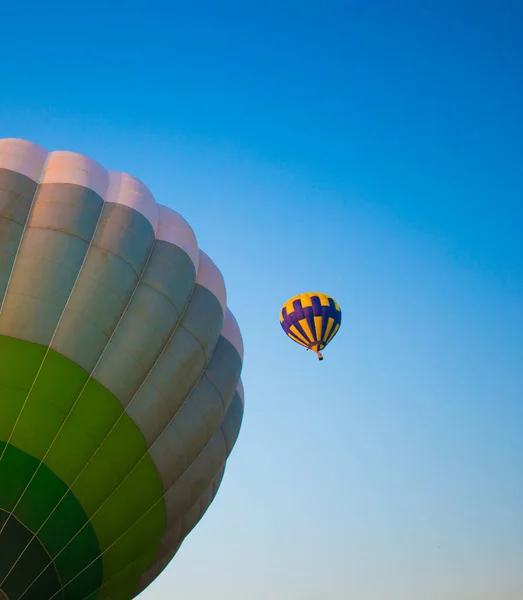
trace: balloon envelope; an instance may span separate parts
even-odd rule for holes
[[[280,323],[287,336],[297,343],[317,353],[320,359],[322,358],[320,351],[327,346],[337,333],[341,325],[341,311],[339,306],[333,298],[324,294],[311,292],[297,295],[287,301],[283,306],[280,312]]]
[[[184,219],[173,210],[157,204],[143,183],[123,173],[110,172],[86,157],[70,152],[49,152],[28,141],[0,139],[0,598],[11,600],[127,600],[136,596],[163,570],[212,501],[221,483],[227,458],[237,438],[243,415],[243,391],[240,379],[244,347],[236,320],[227,308],[224,280],[211,259],[199,249],[193,231]]]

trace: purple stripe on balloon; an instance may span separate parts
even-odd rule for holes
[[[313,312],[314,317],[321,316],[322,316],[322,307],[320,299],[318,296],[311,296],[311,300]]]
[[[312,341],[305,331],[299,321],[298,321],[294,323],[293,324],[300,333],[301,334],[302,334],[309,344],[310,345],[312,345],[314,341],[313,339]]]
[[[286,333],[289,331],[291,325],[293,324],[294,320],[289,316],[287,316],[282,323],[281,322],[282,327]]]
[[[322,323],[321,338],[320,338],[322,342],[325,342],[326,332],[327,327],[329,319],[330,306],[323,306],[322,309]]]
[[[314,316],[320,316],[321,312],[321,302],[317,296],[311,298],[312,307],[306,307],[306,314],[307,322],[311,331],[314,341],[317,342],[318,340],[316,333],[316,330]]]
[[[293,302],[293,305],[294,309],[293,313],[296,317],[296,320],[300,320],[304,318],[305,316],[303,307],[300,300],[298,299]]]

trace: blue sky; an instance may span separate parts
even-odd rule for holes
[[[246,412],[243,428],[217,499],[168,569],[141,599],[249,600],[517,600],[523,596],[523,146],[523,45],[521,34],[523,6],[516,1],[250,2],[209,3],[150,2],[116,7],[94,0],[87,5],[61,2],[4,8],[1,42],[0,137],[24,137],[51,149],[71,149],[143,179],[159,202],[171,205],[190,221],[202,246],[225,273],[230,305],[244,332]],[[308,289],[332,294],[344,309],[344,325],[320,363],[282,335],[278,320],[279,307],[288,297]]]

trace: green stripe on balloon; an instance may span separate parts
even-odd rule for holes
[[[137,426],[125,413],[117,398],[70,360],[50,349],[32,391],[32,385],[46,350],[43,346],[0,335],[0,439],[11,444],[0,462],[2,487],[5,496],[0,503],[0,507],[11,510],[16,506],[14,513],[30,530],[36,532],[46,550],[54,557],[63,584],[71,579],[70,574],[74,568],[77,573],[89,565],[100,551],[86,552],[86,540],[91,529],[102,553],[164,493],[157,469],[148,455],[145,441]],[[132,576],[135,581],[154,559],[158,542],[165,530],[165,509],[162,501],[143,519],[143,526],[133,528],[133,535],[119,552],[134,554],[137,547],[155,547]],[[99,584],[94,585],[99,567],[96,561],[67,588],[66,598],[83,600],[89,589],[96,589]],[[11,445],[33,459],[22,469],[13,467],[11,460]],[[113,559],[109,553],[103,557],[103,579],[107,580],[114,576]],[[92,522],[74,537],[88,520],[70,507],[68,497],[74,499]],[[144,455],[139,467],[125,481],[97,514],[98,508],[122,482]],[[51,495],[48,480],[50,472],[63,487],[56,485]],[[44,458],[44,464],[34,475],[40,461]],[[59,502],[71,485],[71,491]],[[24,410],[20,412],[27,397]]]
[[[57,511],[57,527],[34,539],[36,516],[43,513],[42,507],[62,497],[67,491],[67,487],[51,470],[44,466],[40,470],[40,488],[33,488],[26,496],[26,507],[32,511],[15,511],[14,516],[9,516],[29,476],[37,468],[39,460],[10,445],[6,449],[0,465],[0,479],[4,484],[0,489],[0,574],[2,587],[10,600],[15,600],[29,588],[23,600],[42,600],[49,597],[80,572],[77,565],[86,561],[96,560],[95,566],[86,577],[80,576],[84,584],[92,586],[102,581],[102,561],[98,558],[100,551],[95,533],[90,525],[84,528],[83,544],[61,561],[52,562],[54,548],[65,541],[71,528],[79,528],[88,522],[87,516],[74,496],[69,492]],[[0,450],[4,450],[5,443],[0,441]],[[75,597],[66,593],[66,599]]]

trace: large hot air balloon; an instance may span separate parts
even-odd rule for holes
[[[192,229],[178,213],[157,203],[143,184],[127,174],[106,171],[97,162],[71,152],[49,152],[25,140],[5,139],[0,141],[0,594],[1,600],[128,600],[136,596],[163,570],[211,503],[222,481],[226,460],[237,439],[243,415],[243,392],[240,377],[244,347],[236,320],[226,306],[224,279],[210,258],[199,249]]]
[[[280,323],[287,336],[297,343],[315,352],[320,360],[324,360],[320,351],[327,346],[339,330],[341,323],[341,311],[339,306],[333,298],[321,293],[304,293],[293,297],[284,304],[280,312]]]

